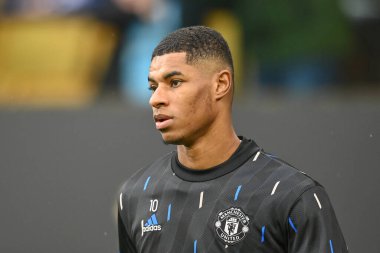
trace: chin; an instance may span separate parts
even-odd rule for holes
[[[181,137],[170,134],[169,133],[161,132],[162,137],[162,141],[166,144],[181,145],[183,144],[183,138],[181,138]]]

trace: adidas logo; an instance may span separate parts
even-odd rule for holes
[[[144,233],[149,232],[156,231],[160,231],[161,229],[161,224],[160,226],[157,220],[157,218],[155,212],[147,221],[145,224],[143,219],[141,222],[142,235],[142,237]]]

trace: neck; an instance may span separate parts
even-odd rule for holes
[[[178,156],[180,163],[189,168],[197,170],[202,170],[210,168],[220,164],[228,160],[237,149],[240,144],[240,140],[239,139],[231,126],[227,131],[221,131],[225,134],[219,134],[222,132],[216,131],[198,139],[197,142],[190,146],[180,145],[177,146]]]

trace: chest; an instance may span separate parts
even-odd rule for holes
[[[275,208],[270,200],[268,200],[264,191],[247,183],[229,180],[210,183],[167,182],[145,191],[130,200],[130,205],[127,212],[131,236],[139,252],[190,252],[194,253],[205,252],[242,252],[249,249],[256,250],[262,248],[261,252],[272,252],[282,246],[277,244],[265,248],[265,244],[272,236],[267,229],[269,223],[277,223],[261,213],[270,213],[269,209]],[[273,235],[278,233],[273,230]]]

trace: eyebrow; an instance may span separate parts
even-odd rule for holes
[[[181,72],[177,71],[174,71],[170,72],[164,76],[164,79],[167,79],[174,76],[179,75],[183,75]]]
[[[179,75],[184,75],[179,71],[173,71],[171,72],[170,72],[164,75],[164,79],[167,79],[174,76]],[[148,76],[148,81],[152,82],[156,82],[154,79]]]

